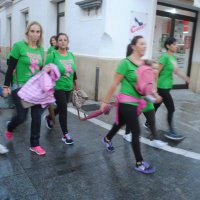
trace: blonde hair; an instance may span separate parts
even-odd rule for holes
[[[42,40],[43,30],[41,24],[36,21],[32,21],[34,22],[29,23],[26,29],[25,36],[26,36],[26,40],[28,40],[27,35],[28,37],[28,33],[30,30],[31,26],[36,25],[38,25],[40,28],[40,37],[38,41],[37,42],[37,46],[40,47],[42,43],[43,38]]]

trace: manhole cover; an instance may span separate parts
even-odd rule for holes
[[[86,111],[86,112],[90,111],[94,111],[99,109],[100,107],[100,105],[96,104],[87,104],[89,105],[84,105],[82,106],[82,110]]]

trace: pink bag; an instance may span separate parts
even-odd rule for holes
[[[153,83],[154,75],[152,67],[149,66],[144,64],[144,65],[139,66],[137,70],[136,69],[137,78],[137,82],[135,86],[135,88],[139,94],[147,96],[147,95],[151,95],[153,90]]]

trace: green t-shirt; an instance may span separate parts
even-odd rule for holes
[[[154,110],[154,104],[151,102],[147,102],[147,103],[146,107],[142,109],[142,113],[147,112],[153,110]]]
[[[26,83],[32,76],[39,72],[41,67],[43,66],[44,56],[44,49],[41,47],[34,49],[28,46],[28,44],[24,41],[20,41],[16,43],[15,43],[9,54],[9,56],[11,56],[18,60],[15,72],[13,74],[13,83],[22,85]],[[32,64],[35,63],[35,64],[40,67],[32,68],[31,69],[31,64]],[[17,72],[17,77],[16,75]]]
[[[47,54],[49,54],[53,51],[55,51],[55,48],[56,47],[52,46],[48,48]]]
[[[176,57],[174,55],[170,55],[167,53],[163,54],[160,58],[159,63],[163,66],[161,71],[160,72],[158,79],[158,88],[165,89],[171,89],[173,86],[173,76],[174,66],[173,62],[176,62]]]
[[[73,90],[74,84],[74,72],[76,72],[76,63],[74,55],[70,52],[68,50],[68,54],[65,56],[61,55],[56,49],[55,51],[48,55],[46,60],[46,64],[53,63],[57,66],[59,70],[61,75],[59,79],[59,80],[56,81],[55,90],[58,90],[69,91]]]
[[[126,59],[121,60],[116,70],[116,73],[123,75],[125,77],[121,80],[121,84],[120,93],[121,93],[138,98],[142,98],[141,97],[136,91],[134,87],[135,83],[136,85],[137,78],[136,74],[137,66],[132,63],[125,58]],[[130,103],[128,104],[134,105],[138,105],[138,103]]]

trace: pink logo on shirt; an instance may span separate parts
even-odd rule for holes
[[[65,66],[66,72],[66,74],[69,78],[70,74],[72,74],[74,72],[71,67],[71,64],[69,64]]]
[[[31,72],[34,74],[36,69],[39,70],[39,65],[38,67],[39,61],[35,59],[31,59],[31,63],[30,68]]]

